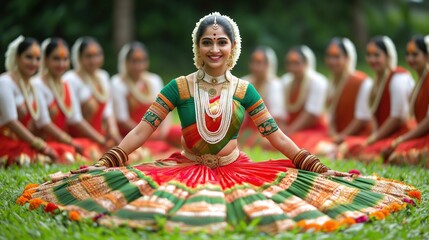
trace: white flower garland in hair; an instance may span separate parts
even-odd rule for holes
[[[382,39],[384,44],[385,44],[387,51],[387,55],[388,55],[390,60],[389,65],[391,69],[395,69],[397,66],[397,52],[395,46],[393,42],[389,37],[385,36],[383,36]]]
[[[41,58],[39,67],[39,71],[38,75],[42,76],[46,66],[45,66],[44,62],[46,57],[45,54],[47,46],[51,43],[52,39],[50,38],[48,38],[44,40],[41,45],[41,53],[42,51]]]
[[[348,69],[350,73],[355,72],[357,59],[357,55],[355,47],[353,43],[347,38],[343,38],[342,41],[344,45],[349,60],[347,64],[348,64]]]
[[[118,64],[117,66],[119,75],[121,76],[125,76],[126,74],[126,57],[128,52],[130,51],[131,47],[131,43],[126,43],[121,49],[118,55]]]
[[[194,64],[198,70],[199,69],[202,68],[202,62],[199,61],[199,53],[197,39],[197,33],[198,29],[202,22],[204,20],[208,17],[213,16],[221,16],[225,18],[231,24],[233,31],[235,42],[235,44],[232,50],[231,57],[232,59],[231,66],[229,66],[228,70],[231,70],[235,66],[238,59],[241,53],[241,39],[238,27],[236,23],[228,16],[224,15],[222,15],[218,12],[214,12],[205,16],[198,21],[192,33],[193,49],[194,56],[193,61],[194,59]]]
[[[71,58],[72,64],[74,69],[76,70],[80,69],[79,55],[79,49],[83,41],[83,38],[78,38],[80,39],[77,39],[72,47]]]
[[[273,49],[269,47],[265,47],[264,50],[268,63],[269,68],[268,75],[269,78],[275,78],[277,75],[277,57]]]
[[[16,58],[18,46],[23,42],[25,38],[21,35],[9,44],[7,50],[5,54],[5,67],[6,71],[13,71],[16,66]]]
[[[308,46],[304,45],[303,45],[300,47],[302,52],[303,53],[308,66],[307,65],[307,70],[316,70],[316,60],[315,56],[313,52]]]

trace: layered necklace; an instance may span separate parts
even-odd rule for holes
[[[230,125],[233,111],[233,101],[234,87],[232,81],[232,75],[228,70],[223,76],[217,77],[213,77],[209,75],[202,70],[198,70],[195,74],[194,79],[194,97],[197,128],[198,132],[205,141],[210,144],[215,144],[221,141],[225,137]],[[210,96],[216,96],[217,92],[214,86],[222,84],[220,95],[219,104],[217,108],[211,109],[210,106]],[[218,129],[214,131],[208,130],[205,118],[206,114],[215,121],[219,117],[222,115]]]
[[[423,84],[425,80],[425,78],[428,73],[428,71],[429,65],[426,65],[426,66],[415,88],[414,88],[412,96],[410,102],[410,112],[412,117],[414,117],[415,111],[414,107],[417,96],[418,95]]]
[[[291,97],[294,80],[295,77],[292,74],[292,80],[286,87],[286,95],[285,93],[286,101],[286,107],[289,113],[290,112],[294,112],[292,113],[299,111],[302,106],[305,102],[306,98],[308,94],[309,86],[308,73],[306,72],[302,81],[298,95],[298,97],[293,104],[291,101]]]
[[[142,74],[138,81],[142,81],[145,84],[147,93],[142,92],[135,82],[132,81],[128,75],[123,77],[124,81],[132,96],[136,99],[141,103],[145,104],[146,103],[151,103],[155,98],[153,90],[149,80],[148,79],[147,74]]]
[[[96,99],[98,102],[102,102],[103,103],[107,101],[107,97],[108,95],[106,87],[104,85],[99,77],[97,71],[92,77],[90,74],[84,73],[82,70],[81,76],[84,81],[85,82],[90,86],[92,94]],[[96,86],[98,85],[101,87],[100,88]]]
[[[19,77],[18,83],[21,90],[23,94],[27,108],[33,120],[38,120],[40,116],[40,105],[39,100],[37,96],[36,91],[32,84],[28,83],[29,84],[25,84],[21,77],[20,79]],[[34,104],[34,108],[33,105],[29,98],[30,91],[32,92]],[[28,86],[25,85],[29,85],[30,90],[28,90]]]
[[[47,82],[49,87],[52,91],[55,99],[59,107],[64,114],[65,114],[66,118],[70,118],[73,112],[73,105],[67,106],[65,97],[66,93],[65,92],[65,88],[64,84],[60,81],[54,81],[52,77],[48,76],[47,78]]]
[[[373,113],[376,111],[379,105],[385,86],[385,85],[390,74],[390,70],[388,69],[386,69],[383,74],[380,84],[378,86],[374,86],[374,91],[372,95],[375,96],[374,100],[371,106],[371,109]]]

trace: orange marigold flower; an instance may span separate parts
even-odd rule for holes
[[[22,196],[20,196],[16,201],[16,203],[22,206],[28,201],[28,198],[26,198]]]
[[[304,228],[306,224],[306,221],[305,220],[301,220],[297,222],[297,227],[302,228]]]
[[[36,192],[36,190],[34,189],[28,189],[24,191],[23,194],[26,194],[27,193],[31,195],[32,194]]]
[[[70,220],[75,221],[79,221],[80,219],[80,214],[76,211],[73,210],[69,212],[69,216]]]
[[[393,203],[389,205],[389,210],[392,212],[396,212],[403,209],[403,206],[400,204],[393,202],[395,203]]]
[[[348,218],[343,219],[340,224],[341,225],[351,226],[352,225],[356,223],[355,219],[350,217],[346,217]]]
[[[37,198],[29,200],[30,205],[29,208],[31,210],[33,210],[39,208],[44,202],[43,200],[39,198]]]
[[[420,202],[421,200],[421,192],[417,190],[412,190],[414,191],[409,191],[408,194],[410,197],[415,198]]]
[[[372,213],[371,212],[370,217],[372,217],[378,220],[381,220],[385,218],[385,216],[382,211],[377,211]]]
[[[323,224],[321,230],[322,228],[322,231],[326,232],[330,232],[334,231],[338,229],[340,225],[338,221],[334,220],[329,220],[327,221]]]
[[[380,210],[383,214],[385,217],[389,216],[390,214],[389,210],[385,208],[381,210]]]
[[[38,187],[40,185],[35,183],[31,183],[27,185],[26,186],[24,190],[24,191],[29,189]]]
[[[22,195],[22,197],[29,199],[28,200],[32,198],[31,193],[27,192],[24,192]]]
[[[309,223],[311,224],[306,224],[304,227],[305,230],[309,230],[311,229],[315,231],[316,232],[321,230],[321,225],[314,223]]]

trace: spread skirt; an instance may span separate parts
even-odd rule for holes
[[[236,226],[242,222],[256,222],[261,231],[275,233],[297,228],[330,231],[355,223],[384,218],[391,212],[404,208],[407,203],[412,204],[420,198],[420,192],[410,185],[374,176],[360,177],[331,177],[311,172],[296,169],[290,160],[270,160],[262,162],[252,162],[245,154],[240,153],[236,161],[228,165],[212,168],[191,161],[179,153],[175,153],[168,158],[134,166],[96,170],[80,174],[74,174],[67,178],[54,182],[46,182],[40,185],[28,185],[16,203],[34,208],[36,204],[45,206],[45,211],[50,206],[58,207],[62,211],[73,212],[74,218],[90,218],[102,225],[113,226],[125,225],[130,227],[155,230],[162,226],[168,230],[177,228],[181,231],[204,231],[213,232]]]

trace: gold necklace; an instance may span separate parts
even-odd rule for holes
[[[85,82],[90,86],[92,94],[96,99],[99,102],[103,103],[107,101],[107,90],[106,88],[99,77],[98,76],[98,72],[95,73],[95,77],[94,78],[88,74],[82,72],[81,76],[84,81]],[[97,82],[101,87],[100,90],[96,85]]]
[[[35,88],[29,83],[31,91],[33,95],[33,100],[35,104],[34,108],[33,105],[30,101],[29,96],[29,91],[26,85],[22,79],[23,78],[19,78],[18,83],[21,90],[23,94],[26,105],[29,112],[33,120],[38,120],[40,116],[40,105],[39,100],[37,96]]]
[[[309,81],[306,73],[301,84],[298,97],[294,103],[291,103],[291,99],[292,87],[294,79],[286,86],[286,96],[285,94],[286,100],[286,107],[288,111],[294,113],[300,110],[304,103],[308,94],[309,86]],[[294,78],[293,74],[291,78]]]
[[[376,95],[373,103],[371,107],[372,112],[375,113],[379,105],[381,98],[382,97],[386,82],[390,74],[390,72],[387,68],[387,70],[385,70],[382,78],[381,81],[380,85],[376,88],[374,88],[376,92],[375,93]]]
[[[73,113],[73,104],[70,103],[70,106],[66,106],[66,99],[64,99],[66,93],[65,92],[65,84],[61,82],[59,83],[61,84],[56,83],[51,77],[48,77],[47,80],[49,88],[52,90],[55,99],[59,107],[64,114],[65,114],[66,118],[70,118],[72,113]]]
[[[141,82],[145,83],[147,89],[147,93],[143,93],[136,85],[136,83],[131,80],[128,76],[123,77],[124,80],[132,96],[137,99],[137,101],[144,104],[153,102],[155,99],[154,93],[151,85],[149,80],[147,79],[146,74],[142,74],[138,81],[143,81]]]

